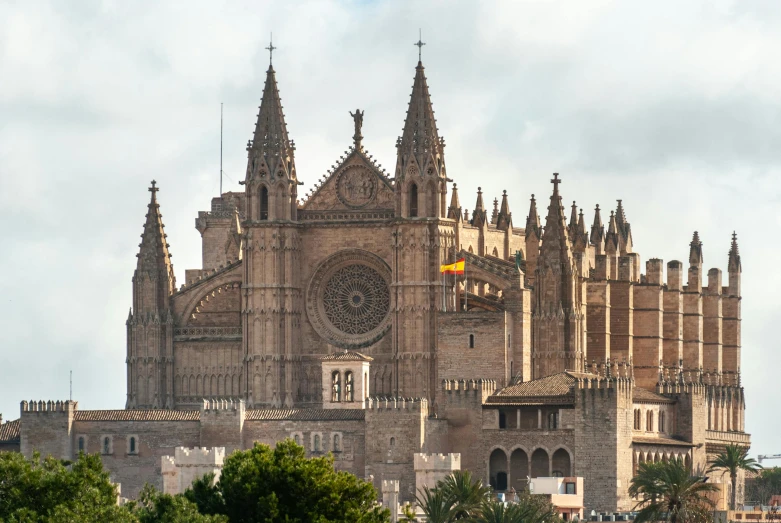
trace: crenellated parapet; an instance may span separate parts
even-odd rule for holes
[[[413,412],[428,413],[428,400],[424,398],[382,397],[368,397],[365,403],[367,411],[371,411],[377,413],[398,411],[396,412]]]
[[[68,400],[62,401],[58,400],[54,401],[24,401],[20,402],[20,410],[22,414],[31,413],[48,413],[52,412],[71,413],[77,409],[78,402]]]
[[[445,402],[452,406],[471,404],[475,404],[479,405],[485,403],[486,399],[493,394],[497,389],[497,385],[496,380],[490,379],[479,378],[477,379],[456,379],[442,380],[442,388],[443,398]]]

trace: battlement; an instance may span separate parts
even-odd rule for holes
[[[381,491],[383,494],[388,493],[399,493],[399,480],[382,480]]]
[[[612,377],[598,376],[593,378],[589,377],[575,379],[575,388],[579,390],[614,390],[620,392],[626,392],[631,391],[634,387],[634,381],[632,378],[622,377]]]
[[[414,467],[416,471],[423,470],[442,470],[449,471],[460,470],[461,466],[461,453],[452,453],[446,454],[436,453],[432,454],[416,453],[414,456]]]
[[[366,409],[373,411],[403,411],[428,413],[428,403],[426,399],[422,398],[401,398],[379,397],[370,397],[366,399]]]
[[[484,379],[448,379],[442,380],[442,389],[446,392],[455,392],[478,391],[485,393],[492,394],[496,389],[496,381],[492,379]]]
[[[33,401],[22,401],[20,404],[20,412],[25,413],[36,412],[34,413],[53,412],[71,413],[77,409],[78,402],[69,400],[61,401]]]
[[[215,411],[245,411],[245,403],[243,399],[210,399],[204,399],[201,410],[202,412]]]
[[[203,448],[199,447],[194,448],[176,447],[175,452],[174,460],[177,465],[182,466],[222,465],[224,460],[226,451],[224,447]]]

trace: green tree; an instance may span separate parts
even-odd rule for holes
[[[227,517],[219,515],[202,515],[199,511],[198,506],[182,495],[173,495],[161,493],[148,484],[142,490],[137,501],[128,506],[140,523],[227,523]]]
[[[109,480],[109,474],[104,470],[99,455],[82,455],[73,463],[49,457],[42,459],[36,452],[30,460],[18,453],[0,453],[0,521],[15,522],[102,522],[109,521],[121,523],[137,521],[127,509],[117,506],[117,489]]]
[[[715,471],[721,468],[725,473],[729,471],[731,483],[731,490],[730,509],[735,510],[736,505],[737,483],[738,470],[753,471],[757,471],[762,468],[753,458],[747,458],[749,448],[731,444],[725,447],[725,451],[717,455],[711,465],[708,471]]]
[[[640,464],[637,473],[630,483],[629,496],[641,498],[635,507],[641,509],[635,519],[635,523],[666,521],[673,523],[700,523],[710,521],[713,502],[707,497],[708,493],[717,490],[714,484],[705,483],[705,478],[691,475],[681,459],[655,463],[648,462]]]
[[[470,471],[455,471],[438,483],[436,488],[442,492],[452,510],[451,520],[453,521],[470,518],[477,514],[483,504],[488,498],[492,490],[490,486],[483,486],[481,480],[477,479],[473,479]]]
[[[225,461],[219,481],[212,487],[209,481],[197,483],[185,497],[194,501],[202,511],[217,511],[226,516],[231,523],[265,522],[270,523],[340,522],[353,523],[381,523],[389,521],[389,511],[376,504],[377,494],[372,485],[347,472],[334,470],[332,456],[307,459],[303,447],[288,439],[277,444],[274,450],[267,445],[257,444],[250,450],[233,452]]]
[[[768,505],[772,495],[781,493],[781,467],[773,467],[761,470],[756,477],[746,481],[746,500],[764,505]]]
[[[183,493],[185,498],[196,505],[201,514],[212,515],[225,513],[225,503],[219,490],[215,488],[215,473],[209,473],[196,479],[188,489]]]

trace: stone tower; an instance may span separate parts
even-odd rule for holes
[[[422,62],[418,62],[411,96],[402,135],[397,141],[397,155],[395,183],[397,223],[393,231],[393,251],[392,270],[394,278],[392,289],[392,309],[394,316],[392,335],[396,382],[394,388],[397,394],[409,397],[433,397],[436,390],[436,363],[433,357],[436,344],[436,310],[440,306],[442,289],[438,269],[448,249],[447,241],[440,241],[442,237],[453,238],[440,226],[452,231],[452,226],[446,226],[439,220],[446,215],[446,175],[444,157],[444,140],[439,136]]]
[[[274,71],[270,64],[266,76],[265,85],[253,138],[248,144],[248,161],[245,181],[247,219],[243,225],[244,239],[243,269],[244,273],[244,292],[242,310],[243,340],[245,359],[244,390],[250,405],[293,406],[295,398],[298,355],[302,304],[302,285],[300,279],[300,240],[297,228],[297,179],[294,154],[294,142],[289,139]]]
[[[571,248],[566,220],[558,188],[560,181],[556,172],[552,181],[554,186],[535,270],[535,282],[533,314],[532,371],[535,379],[566,370],[582,371],[585,357],[585,315],[582,277]]]
[[[174,273],[158,202],[156,182],[152,181],[149,189],[151,196],[139,250],[136,270],[133,277],[133,306],[127,319],[127,408],[173,408],[173,317],[171,313],[171,297],[176,287]]]

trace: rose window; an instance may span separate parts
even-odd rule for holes
[[[386,317],[389,309],[390,297],[386,281],[377,271],[366,265],[353,264],[340,268],[330,277],[323,290],[323,309],[328,320],[337,330],[350,335],[359,335],[367,333],[377,328]]]

